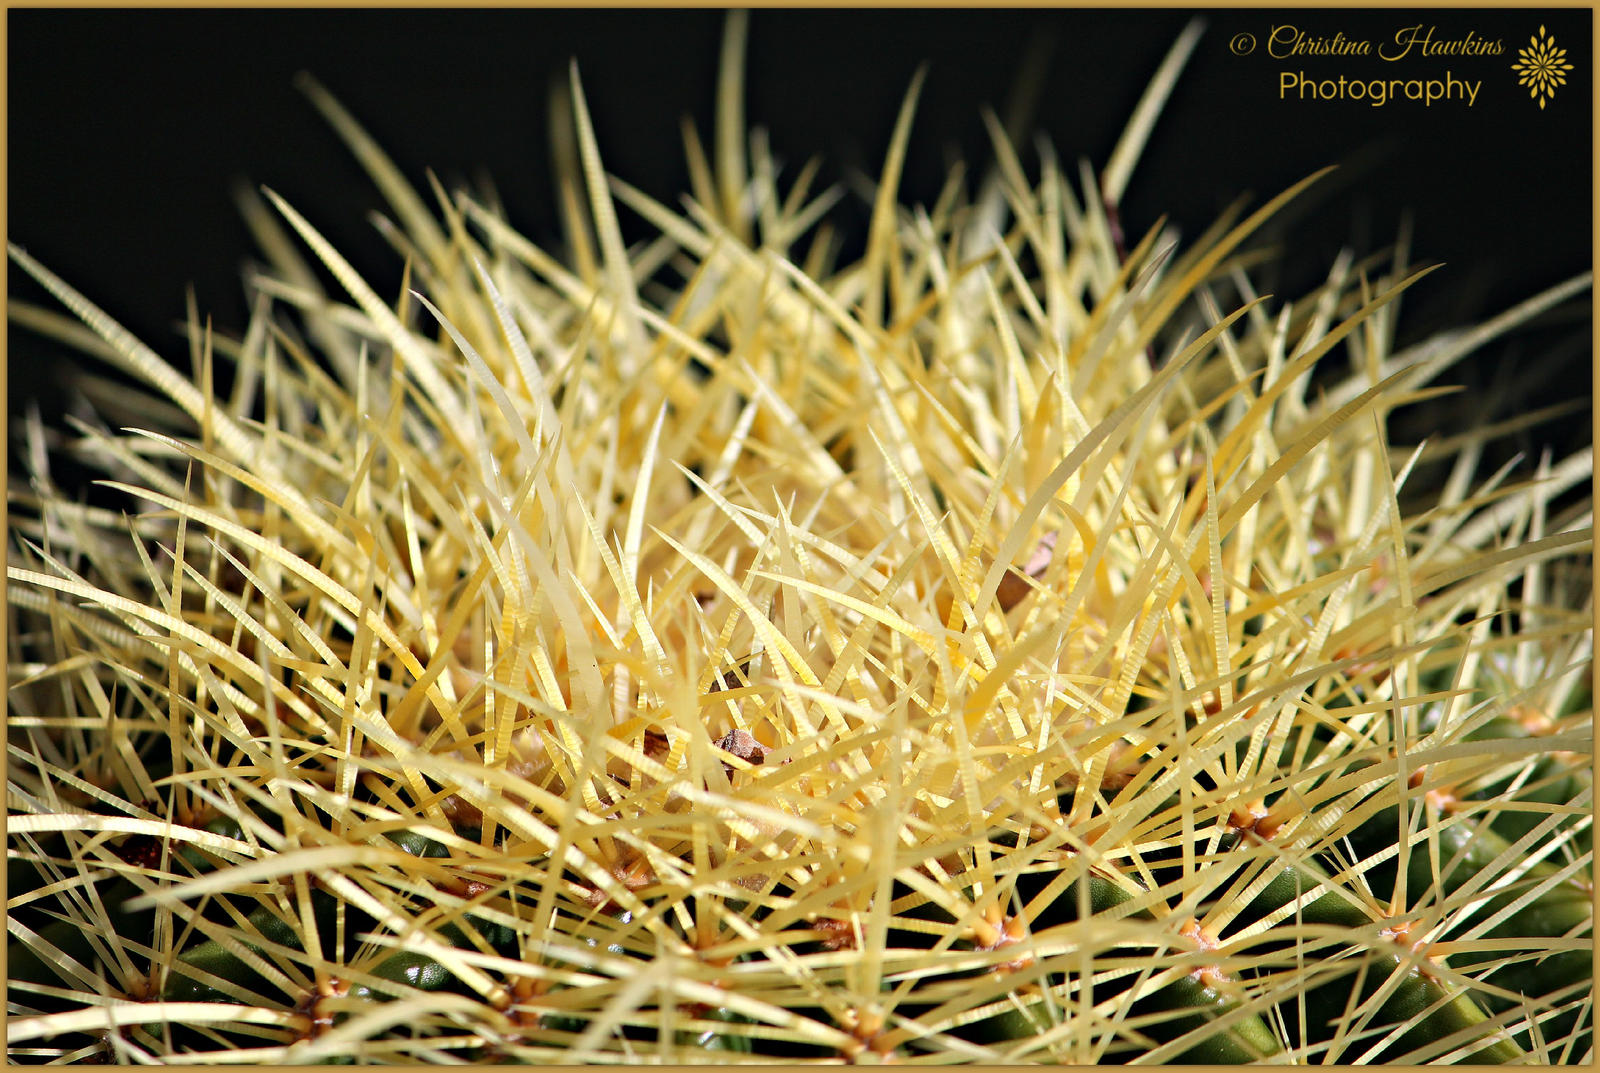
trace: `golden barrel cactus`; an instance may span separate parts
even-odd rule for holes
[[[1310,295],[1256,294],[1251,235],[1316,176],[1180,246],[1159,230],[1123,239],[1114,207],[1196,32],[1178,40],[1104,172],[1077,182],[1047,153],[1032,177],[996,128],[996,179],[971,198],[956,179],[930,207],[896,203],[917,87],[894,129],[860,260],[839,265],[822,227],[838,194],[780,182],[763,140],[746,140],[741,113],[743,18],[730,19],[714,155],[689,142],[692,196],[677,210],[606,174],[574,69],[562,201],[572,242],[565,259],[536,247],[480,199],[436,187],[430,206],[324,89],[304,86],[386,195],[406,286],[377,294],[299,210],[269,191],[245,208],[271,264],[241,338],[192,329],[193,376],[180,373],[16,245],[10,257],[74,314],[14,304],[13,319],[143,380],[139,427],[28,424],[10,502],[9,583],[9,1044],[15,1061],[442,1062],[1587,1061],[1592,1047],[1590,460],[1587,454],[1485,473],[1479,456],[1501,428],[1454,428],[1427,444],[1392,443],[1389,414],[1432,397],[1474,347],[1588,291],[1584,276],[1480,325],[1393,347],[1399,298],[1428,268],[1342,257]],[[102,469],[118,506],[83,500],[51,478],[64,452]],[[624,245],[616,216],[624,207],[651,225],[653,241]],[[1449,463],[1426,488],[1411,478],[1420,459]]]

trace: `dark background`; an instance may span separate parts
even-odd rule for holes
[[[450,186],[491,177],[514,225],[547,248],[559,248],[546,135],[549,87],[577,58],[606,168],[673,206],[687,185],[678,120],[692,114],[709,144],[721,11],[65,11],[9,10],[9,236],[184,369],[188,347],[175,332],[190,284],[221,332],[241,333],[246,317],[239,271],[252,246],[228,193],[237,178],[270,185],[309,217],[384,294],[398,291],[400,267],[366,219],[382,200],[292,81],[295,71],[311,71],[353,112],[420,189],[430,167]],[[1258,203],[1327,163],[1343,165],[1284,220],[1282,294],[1315,285],[1345,242],[1366,253],[1389,244],[1409,211],[1415,262],[1447,262],[1408,296],[1401,339],[1492,313],[1591,266],[1592,14],[1586,10],[1255,10],[1201,12],[1208,26],[1139,164],[1122,210],[1128,232],[1137,237],[1164,214],[1192,238],[1242,192]],[[981,107],[1002,109],[1030,48],[1045,48],[1049,63],[1033,127],[1050,138],[1064,162],[1103,165],[1147,81],[1192,14],[1179,11],[757,10],[751,18],[746,116],[767,128],[790,178],[810,155],[824,155],[823,181],[877,173],[901,99],[919,62],[931,63],[916,119],[901,199],[932,201],[953,159],[988,161]],[[1554,354],[1570,379],[1505,396],[1519,408],[1592,390],[1587,310],[1565,312],[1485,352],[1457,377],[1484,390],[1498,371]],[[1266,56],[1263,41],[1279,22],[1312,34],[1388,42],[1402,26],[1436,26],[1435,38],[1500,39],[1501,56],[1380,59]],[[1278,72],[1303,69],[1309,77],[1442,78],[1445,70],[1484,83],[1475,104],[1279,99]],[[54,413],[64,364],[52,347],[10,331],[10,411],[32,398]],[[1542,23],[1576,68],[1543,111],[1517,85],[1510,64]],[[1588,414],[1542,434],[1563,450],[1588,442]],[[12,267],[11,295],[50,302]],[[1233,55],[1228,43],[1246,31],[1262,42],[1251,56]],[[867,209],[850,198],[844,219],[864,222]],[[1038,156],[1024,145],[1024,163],[1034,175]]]

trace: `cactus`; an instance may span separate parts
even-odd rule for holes
[[[1317,291],[1291,301],[1254,292],[1250,236],[1317,175],[1179,247],[1162,229],[1124,242],[1114,208],[1196,31],[1177,42],[1103,174],[1076,185],[1047,151],[1033,180],[996,126],[997,175],[974,200],[954,180],[931,208],[895,202],[917,87],[894,128],[861,260],[839,267],[809,172],[782,189],[764,141],[742,134],[742,16],[730,18],[713,158],[689,138],[693,196],[679,213],[605,173],[575,68],[567,102],[566,261],[536,247],[480,200],[436,188],[432,209],[322,87],[304,86],[386,195],[407,281],[397,296],[374,292],[302,214],[269,190],[244,209],[273,266],[253,279],[256,315],[238,340],[190,326],[194,375],[186,378],[18,246],[10,257],[74,314],[15,304],[11,316],[145,382],[126,412],[53,432],[29,421],[10,500],[9,1045],[14,1061],[446,1062],[815,1061],[1587,1062],[1592,1051],[1591,515],[1587,455],[1483,474],[1478,456],[1507,423],[1448,430],[1441,444],[1391,444],[1388,415],[1439,395],[1453,362],[1590,287],[1579,277],[1479,325],[1394,348],[1400,297],[1424,274],[1404,259],[1338,260]],[[52,461],[71,456],[105,472],[108,501],[83,499],[52,479]],[[653,242],[626,247],[617,222],[624,208],[656,229]],[[305,251],[333,273],[344,293],[325,292]]]

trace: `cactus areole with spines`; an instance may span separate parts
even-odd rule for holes
[[[445,1062],[1590,1062],[1592,1055],[1591,464],[1587,453],[1486,472],[1479,455],[1518,421],[1441,429],[1440,444],[1392,442],[1390,414],[1431,400],[1474,347],[1589,294],[1587,275],[1548,289],[1486,323],[1396,348],[1398,307],[1428,266],[1343,256],[1310,295],[1258,294],[1254,232],[1319,176],[1227,215],[1196,240],[1123,233],[1116,205],[1199,30],[1178,39],[1103,173],[1079,182],[1046,149],[1031,173],[995,123],[995,177],[970,196],[957,177],[931,207],[897,203],[917,86],[908,95],[883,162],[861,259],[841,265],[827,220],[839,194],[782,172],[742,116],[744,16],[730,17],[712,152],[689,138],[690,197],[668,207],[606,172],[575,68],[565,93],[564,256],[542,250],[471,193],[413,190],[348,112],[314,80],[302,87],[376,181],[406,282],[397,294],[375,291],[318,232],[316,208],[264,190],[243,208],[271,263],[250,277],[255,314],[241,338],[192,326],[192,374],[180,372],[17,245],[10,258],[71,312],[13,303],[12,318],[144,383],[117,411],[54,429],[25,420],[9,497],[8,1045],[14,1061]],[[57,485],[51,462],[70,457],[102,472],[100,499]],[[654,238],[626,245],[618,213],[645,221]]]

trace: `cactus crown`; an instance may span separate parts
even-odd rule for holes
[[[997,176],[973,199],[954,180],[931,208],[895,204],[916,86],[894,131],[860,262],[836,265],[824,222],[837,193],[788,183],[739,114],[743,18],[731,18],[714,159],[689,142],[694,197],[677,213],[605,173],[574,70],[565,262],[534,246],[478,199],[437,189],[430,209],[330,95],[305,87],[387,196],[408,281],[398,297],[375,294],[300,212],[269,191],[245,209],[274,266],[252,278],[258,313],[240,340],[191,329],[196,375],[186,379],[18,247],[10,255],[76,315],[15,306],[12,315],[148,382],[133,429],[81,422],[63,447],[101,467],[144,512],[131,517],[80,502],[51,483],[52,434],[29,427],[29,486],[13,490],[10,821],[14,1055],[128,1060],[222,1051],[250,1061],[695,1060],[710,1050],[795,1059],[1436,1061],[1585,1058],[1589,1045],[1590,699],[1588,457],[1484,475],[1475,461],[1494,426],[1415,446],[1390,443],[1387,415],[1423,401],[1470,350],[1588,288],[1577,278],[1473,329],[1394,349],[1400,295],[1428,271],[1392,258],[1337,261],[1318,290],[1293,302],[1254,293],[1246,249],[1256,228],[1316,176],[1182,246],[1159,229],[1124,244],[1114,206],[1195,34],[1178,41],[1103,175],[1076,185],[1047,152],[1032,179],[997,129]],[[616,219],[624,207],[657,229],[654,242],[625,247]],[[331,270],[345,293],[325,293],[304,251]],[[1418,490],[1417,468],[1443,462],[1448,477]]]

